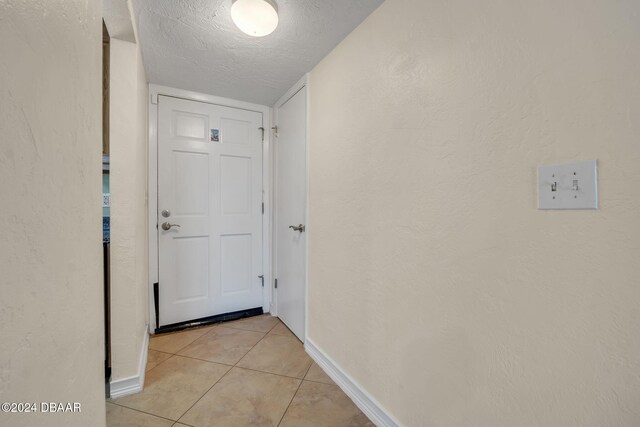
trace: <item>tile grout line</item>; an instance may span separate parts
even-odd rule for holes
[[[165,420],[172,421],[170,422],[176,423],[177,421],[172,419],[161,416],[148,412],[143,411],[138,409],[129,407],[118,403],[113,402],[115,401],[113,401],[107,402],[117,406],[147,415]]]
[[[177,353],[173,355],[183,357],[194,359],[211,363],[216,363],[228,366],[235,366],[235,364],[226,363],[222,362],[209,360],[191,356],[184,354]],[[192,345],[193,343],[194,345],[197,340],[187,346],[181,349],[180,352],[181,352]],[[258,342],[262,340],[265,337],[261,337],[259,341]],[[254,332],[252,331],[246,331],[249,332]],[[253,347],[250,348],[253,349]],[[255,332],[258,333],[260,332]]]
[[[184,413],[182,413],[176,422],[180,422],[180,419],[186,415],[206,394],[230,372],[233,368],[234,367],[229,367],[229,368],[219,379],[200,396]],[[226,365],[224,366],[228,366],[230,365]],[[187,423],[182,423],[185,424]]]
[[[262,373],[264,374],[273,375],[285,378],[299,380],[304,380],[304,378],[301,378],[292,376],[284,375],[266,371],[259,370],[257,369],[249,368],[238,366],[233,366],[238,369],[248,370],[254,372]]]
[[[225,363],[214,361],[199,358],[191,356],[176,354],[173,356],[186,358],[199,361],[215,364],[231,367],[232,367],[236,366],[228,363]]]
[[[217,323],[199,328],[189,329],[165,335],[163,336],[177,335],[184,332],[195,331],[195,330],[209,328],[209,330],[204,333],[200,336],[196,338],[184,347],[179,348],[176,352],[172,353],[167,351],[153,349],[149,345],[148,349],[169,354],[177,354],[185,348],[206,335],[210,333],[217,327],[222,327],[230,329],[238,330],[242,330],[252,332],[267,334],[273,330],[277,326],[280,321],[278,317],[272,316],[274,318],[278,320],[267,332],[239,328],[235,328],[227,325],[239,320],[227,322],[223,322]],[[238,319],[240,320],[251,319],[251,317],[243,319]]]
[[[241,369],[272,375],[278,376],[291,379],[303,380],[312,382],[321,383],[321,381],[311,380],[306,379],[305,377],[313,363],[307,369],[303,377],[299,377],[288,375],[281,374],[263,370],[252,368],[237,366],[241,359],[235,364],[233,365],[226,363],[215,361],[208,360],[186,355],[175,354],[171,356],[187,358],[194,360],[215,364],[231,367],[231,368],[235,367]],[[149,369],[150,371],[156,367]],[[163,363],[167,361],[163,361]]]
[[[248,352],[243,355],[236,363],[234,366],[235,367],[253,350],[259,343],[267,337],[273,328],[275,328],[280,321],[277,317],[278,320],[270,330],[265,333],[264,334],[262,338],[251,347]]]
[[[303,381],[310,382],[318,384],[322,384],[330,386],[339,387],[336,383],[332,384],[315,380],[310,380],[305,378],[301,380]]]
[[[249,370],[251,371],[293,379],[302,380],[321,383],[320,381],[308,380],[305,377],[311,367],[313,363],[309,366],[302,377],[291,376],[258,369],[238,366],[236,365],[245,357],[243,356],[234,364],[224,363],[222,362],[209,360],[186,355],[180,354],[172,354],[172,357],[181,357],[199,361],[231,367],[235,367],[239,369]],[[262,339],[262,337],[247,353],[253,349]],[[170,358],[158,364],[159,365],[169,360]],[[149,370],[155,369],[155,367]]]
[[[214,328],[211,329],[184,347],[180,349],[175,353],[162,352],[166,354],[171,354],[171,356],[164,361],[155,366],[144,373],[151,371],[156,368],[162,364],[175,357],[183,357],[191,359],[210,363],[214,363],[225,366],[229,368],[224,375],[219,378],[211,387],[204,392],[200,398],[175,420],[163,417],[160,417],[157,415],[145,412],[112,402],[113,403],[119,406],[129,409],[168,420],[174,422],[174,425],[178,423],[181,418],[197,403],[223,378],[230,372],[233,367],[233,365],[224,364],[216,362],[212,362],[204,360],[180,355],[176,353],[180,351],[192,344],[199,339],[212,332]],[[158,349],[153,351],[159,351]],[[183,423],[181,423],[187,425],[189,424]]]
[[[176,354],[166,353],[164,354],[170,354],[170,357],[160,362],[156,365],[147,370],[145,368],[145,377],[146,375],[146,374],[164,363],[176,356]],[[144,384],[143,387],[144,389]]]
[[[220,325],[219,326],[224,328],[242,331],[252,332],[263,333],[267,333],[267,334],[274,328],[269,329],[269,331],[265,332],[266,331],[261,331],[246,329],[236,327]]]
[[[179,424],[190,427],[196,427],[190,424],[186,424],[188,423],[176,421],[174,425],[170,427],[174,427],[179,425],[177,424]]]
[[[148,349],[165,353],[170,354],[176,355],[181,351],[195,342],[206,335],[213,331],[213,330],[216,325],[213,325],[213,327],[209,327],[210,329],[211,330],[207,331],[200,336],[191,341],[186,345],[180,348],[173,353],[171,353],[167,351],[157,350],[150,347],[151,343],[151,338],[150,340]],[[189,332],[187,329],[186,331],[182,331],[174,333],[174,335],[180,334],[182,332]],[[205,328],[200,328],[203,329]],[[198,329],[193,329],[196,330]]]
[[[305,379],[314,363],[312,359],[311,362],[309,366],[305,372],[305,373],[302,378],[302,380],[306,380]]]
[[[277,320],[273,326],[267,331],[266,332],[240,328],[229,326],[227,325],[231,325],[235,322],[237,322],[251,319],[257,317],[261,317],[259,316],[255,316],[236,320],[228,322],[222,322],[218,324],[219,326],[237,330],[244,330],[252,332],[258,332],[262,333],[267,334],[274,328],[276,327],[279,322],[281,322],[279,318],[275,316],[269,315],[273,318]],[[264,314],[260,316],[263,316],[267,313],[264,313]]]
[[[208,331],[207,331],[203,334],[195,339],[188,344],[176,351],[175,355],[179,354],[178,353],[194,343],[207,335],[213,331],[217,325],[214,324],[212,327],[210,327]]]
[[[275,373],[261,370],[244,367],[238,366],[238,365],[258,344],[263,340],[281,323],[286,327],[286,326],[277,316],[271,316],[277,319],[277,321],[274,325],[268,332],[264,333],[265,335],[243,356],[238,361],[234,366],[240,369],[244,369],[267,374],[276,375],[282,377],[300,380],[302,384],[308,372],[313,364],[313,359],[301,378],[285,375]],[[273,334],[279,336],[284,336],[288,337],[288,335]]]
[[[207,360],[185,355],[180,354],[178,353],[193,344],[200,339],[212,332],[214,328],[207,332],[190,343],[176,351],[175,353],[171,353],[166,351],[157,350],[149,348],[151,350],[159,352],[166,354],[170,354],[171,356],[157,365],[145,372],[149,372],[170,359],[175,356],[184,357],[192,359],[211,363],[215,363],[227,366],[235,367],[244,357],[278,325],[279,319],[277,323],[270,329],[266,332],[258,331],[249,331],[244,329],[230,328],[227,329],[240,330],[251,332],[262,333],[263,337],[252,346],[236,363],[232,365],[225,363],[214,361]],[[262,371],[251,369],[252,370],[260,372],[270,373],[271,372]],[[284,375],[280,375],[291,378],[297,378]],[[279,375],[278,373],[273,375]]]
[[[153,348],[148,347],[148,350],[165,354],[169,354],[172,355],[176,353],[173,353],[165,351],[152,349]]]
[[[291,405],[291,404],[295,398],[303,382],[303,380],[300,380],[300,382],[297,388],[290,401],[282,415],[277,425],[279,427],[283,420]]]
[[[282,377],[296,379],[300,381],[294,397],[303,381],[311,366],[310,365],[302,379],[298,378],[261,371],[248,368],[241,368],[236,365],[264,339],[281,321],[277,317],[273,316],[273,317],[279,320],[266,332],[262,332],[264,336],[246,352],[244,356],[240,358],[236,364],[231,365],[180,355],[178,353],[205,336],[214,330],[216,325],[206,332],[180,349],[175,353],[171,353],[164,351],[151,349],[166,354],[171,354],[171,356],[157,365],[145,372],[148,372],[156,368],[174,357],[183,357],[191,359],[210,363],[214,363],[228,367],[230,368],[210,387],[183,413],[175,420],[163,417],[125,406],[111,401],[111,403],[121,407],[174,422],[173,426],[180,422],[182,424],[189,425],[181,422],[179,420],[187,414],[212,388],[231,372],[231,371],[235,366],[239,369],[245,369],[257,372],[280,376]],[[230,328],[228,329],[241,330],[244,330],[236,328]],[[252,332],[260,332],[258,331],[249,331]]]
[[[231,366],[224,375],[220,377],[217,381],[198,398],[183,414],[179,417],[177,422],[189,412],[213,387],[229,374],[233,368],[237,365],[242,358],[236,363],[236,365]],[[261,341],[267,336],[268,332],[263,334],[265,335],[245,354],[245,356]],[[269,330],[270,332],[275,326],[275,325]],[[203,336],[207,334],[212,331],[210,331],[204,334],[203,335]],[[208,362],[211,363],[216,363],[214,362]],[[230,365],[226,365],[224,366],[228,366]],[[200,336],[198,339],[201,338]],[[192,341],[195,342],[196,340]],[[195,359],[198,360],[200,359]]]
[[[299,384],[288,405],[279,421],[277,426],[279,427],[283,420],[300,388],[304,381],[304,379],[308,373],[310,369],[313,364],[313,360],[312,362],[309,366],[305,372],[302,379],[301,379]]]

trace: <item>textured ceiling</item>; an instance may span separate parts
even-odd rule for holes
[[[274,33],[262,38],[252,38],[239,31],[230,18],[231,0],[132,0],[148,82],[272,106],[297,80],[309,71],[372,12],[384,0],[277,0],[280,22]]]

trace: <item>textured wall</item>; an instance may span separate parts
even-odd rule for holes
[[[640,3],[636,1],[578,0],[557,1],[493,0],[482,1],[388,0],[311,72],[309,337],[405,425],[434,426],[640,426],[640,77]],[[597,158],[599,162],[600,209],[596,211],[540,211],[536,209],[536,165]]]
[[[110,164],[111,170],[110,183],[112,199],[111,210],[111,230],[112,350],[113,381],[138,375],[139,363],[148,316],[148,258],[147,219],[148,215],[146,194],[147,188],[147,114],[148,90],[139,49],[136,44],[111,38],[110,121]]]
[[[0,1],[0,170],[0,402],[81,402],[80,414],[0,414],[0,426],[105,426],[101,192],[101,66],[102,44],[101,2],[70,0]]]

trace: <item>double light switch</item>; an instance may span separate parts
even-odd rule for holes
[[[550,166],[539,166],[538,171],[538,209],[598,209],[597,180],[597,164],[596,160],[580,162]]]

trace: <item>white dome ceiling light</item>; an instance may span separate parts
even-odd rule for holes
[[[271,0],[232,0],[231,13],[232,20],[239,29],[250,36],[261,37],[271,34],[276,28],[278,24],[278,17],[277,6],[275,2]]]

